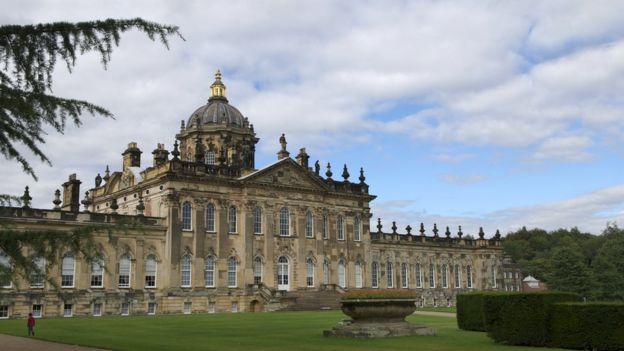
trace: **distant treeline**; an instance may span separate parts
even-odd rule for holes
[[[600,236],[581,232],[576,228],[569,229],[561,229],[549,232],[541,229],[533,229],[529,230],[525,228],[509,233],[503,243],[505,252],[513,258],[515,262],[519,263],[525,276],[529,274],[546,283],[550,290],[575,292],[588,299],[597,300],[624,300],[624,229],[620,229],[617,225],[608,224]]]

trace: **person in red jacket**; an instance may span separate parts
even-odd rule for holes
[[[34,328],[36,323],[35,319],[32,314],[33,313],[29,313],[27,321],[28,332],[28,336],[35,336]]]

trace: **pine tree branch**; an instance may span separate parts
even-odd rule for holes
[[[119,45],[122,32],[134,29],[144,32],[150,40],[158,40],[169,49],[168,36],[176,35],[184,40],[177,26],[163,25],[137,18],[121,20],[108,19],[103,21],[72,23],[63,22],[22,26],[12,25],[0,26],[0,152],[6,159],[15,160],[21,164],[24,172],[37,179],[34,171],[27,160],[20,152],[15,144],[22,144],[44,163],[51,164],[50,160],[41,149],[39,145],[44,143],[44,127],[51,126],[56,132],[64,133],[67,117],[78,127],[81,123],[80,116],[85,112],[112,118],[111,113],[104,108],[85,101],[61,98],[46,94],[52,91],[52,75],[58,59],[64,61],[70,74],[78,56],[88,52],[98,52],[105,69],[110,60],[113,49]]]

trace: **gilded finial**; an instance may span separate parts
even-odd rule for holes
[[[224,98],[225,96],[225,92],[226,88],[222,81],[221,82],[222,75],[220,70],[217,70],[215,74],[215,80],[211,86],[210,85],[211,93],[211,98],[214,97],[219,97]]]

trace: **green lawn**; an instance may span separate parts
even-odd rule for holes
[[[346,317],[340,312],[330,311],[326,312],[284,312],[262,313],[174,315],[170,316],[147,316],[39,319],[37,323],[37,338],[53,341],[118,350],[308,350],[312,351],[381,350],[468,350],[514,350],[521,351],[556,350],[527,347],[513,347],[493,343],[484,333],[462,331],[457,328],[455,318],[418,316],[409,317],[410,322],[427,325],[438,329],[438,336],[421,336],[366,340],[327,338],[322,336],[322,331],[335,325]],[[26,328],[24,320],[0,320],[0,333],[25,336]]]

